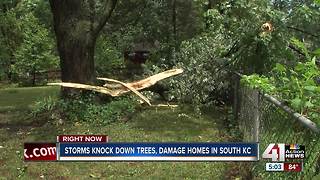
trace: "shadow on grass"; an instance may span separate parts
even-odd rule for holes
[[[197,114],[189,108],[178,108],[174,109],[166,108],[159,108],[157,109],[148,109],[141,112],[134,117],[131,122],[133,127],[144,131],[145,133],[154,135],[157,134],[162,137],[167,136],[174,137],[177,141],[182,140],[192,140],[197,141],[199,138],[208,141],[212,140],[217,141],[221,140],[220,136],[221,132],[218,130],[223,130],[223,122],[225,115],[220,111],[216,109],[212,109],[210,114],[202,115]]]
[[[0,114],[0,128],[3,128],[11,131],[15,131],[18,129],[24,128],[28,128],[36,125],[35,122],[30,121],[30,118],[26,118],[27,112],[29,111],[20,109],[20,110],[1,111]]]
[[[28,113],[31,111],[27,110],[20,110],[18,111],[11,111],[6,113],[0,112],[0,129],[1,129],[6,132],[7,136],[7,138],[12,138],[16,135],[20,135],[22,134],[29,135],[25,137],[31,137],[31,139],[26,141],[35,140],[33,141],[38,141],[38,140],[42,142],[48,139],[52,141],[52,137],[48,138],[45,138],[49,135],[56,134],[60,133],[56,126],[52,125],[51,121],[46,114],[41,115],[41,116],[34,117]]]
[[[30,133],[30,131],[35,131],[35,129],[41,129],[39,133],[43,132],[48,133],[48,131],[56,131],[52,126],[48,125],[49,118],[45,115],[38,117],[32,117],[30,107],[37,101],[50,96],[53,97],[57,97],[59,93],[59,87],[51,87],[45,86],[43,87],[35,87],[15,88],[7,87],[9,88],[0,89],[0,130],[4,130],[8,137],[2,136],[2,138],[10,138],[13,134]],[[44,126],[49,126],[45,128],[41,128]]]

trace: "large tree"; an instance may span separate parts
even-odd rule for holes
[[[61,78],[63,82],[90,83],[94,82],[95,78],[94,63],[94,52],[96,40],[99,34],[99,33],[106,23],[115,7],[117,0],[106,0],[102,1],[84,0],[50,0],[50,4],[53,15],[54,23],[54,27],[60,59],[61,71]]]

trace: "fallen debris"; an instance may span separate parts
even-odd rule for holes
[[[122,82],[117,80],[107,78],[103,78],[103,80],[113,82],[118,83],[127,88],[133,92],[146,102],[147,104],[151,106],[151,104],[149,100],[139,92],[137,90],[130,86],[125,83]],[[100,79],[99,77],[98,79]]]
[[[59,86],[74,88],[90,90],[101,93],[110,95],[114,97],[119,96],[123,94],[131,91],[141,98],[146,103],[151,106],[151,104],[149,100],[139,92],[138,91],[149,87],[155,84],[159,81],[175,75],[181,74],[184,71],[181,69],[171,69],[173,70],[168,70],[154,75],[147,78],[143,79],[142,80],[129,83],[125,83],[114,79],[104,78],[97,78],[97,79],[106,81],[110,82],[114,82],[111,84],[105,84],[104,87],[75,83],[66,82],[56,83],[48,83],[48,85],[61,85]]]
[[[152,107],[168,107],[175,108],[179,106],[177,105],[163,104],[162,104],[158,104],[156,105],[152,105]]]

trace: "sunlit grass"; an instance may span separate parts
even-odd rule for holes
[[[17,110],[24,109],[28,108],[34,102],[41,99],[41,98],[51,96],[55,97],[58,96],[59,91],[60,87],[50,86],[48,87],[44,86],[46,87],[34,87],[14,88],[8,88],[0,89],[0,112],[3,111]]]

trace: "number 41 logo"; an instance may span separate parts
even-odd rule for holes
[[[262,158],[267,159],[272,159],[272,161],[285,161],[285,144],[278,144],[272,143],[274,144],[269,144],[265,151],[263,152],[262,157]]]

